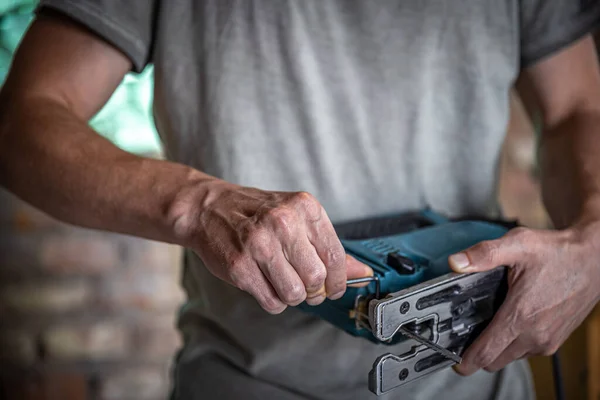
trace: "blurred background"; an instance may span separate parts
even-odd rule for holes
[[[177,247],[126,236],[81,229],[58,222],[0,189],[0,399],[128,400],[164,399],[168,396],[171,361],[180,343],[180,338],[174,327],[177,309],[184,299],[179,283],[179,251]],[[548,226],[548,219],[541,204],[535,168],[534,147],[534,128],[528,119],[517,96],[512,95],[512,113],[503,155],[500,188],[500,200],[508,217],[516,217],[524,225],[541,228]],[[160,144],[151,118],[153,73],[151,65],[141,74],[130,74],[123,81],[108,103],[90,122],[97,131],[125,150],[152,157],[162,158]],[[597,311],[578,329],[561,349],[562,367],[568,399],[600,400],[600,315]],[[31,20],[37,0],[0,0],[0,86],[9,67],[12,54]],[[539,399],[554,399],[550,358],[534,356],[531,360]]]

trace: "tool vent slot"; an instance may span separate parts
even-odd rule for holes
[[[369,249],[379,254],[384,255],[395,252],[400,250],[394,246],[383,240],[373,240],[371,241],[364,241],[362,244]]]

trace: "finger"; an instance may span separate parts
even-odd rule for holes
[[[307,305],[317,305],[323,302],[326,298],[325,279],[327,272],[326,268],[311,242],[305,236],[296,239],[283,242],[282,246],[283,254],[298,276],[305,288]]]
[[[245,279],[237,285],[240,289],[245,291],[254,297],[262,308],[271,314],[278,314],[284,311],[287,307],[278,297],[276,292],[259,268],[257,264],[253,263],[250,267]]]
[[[503,265],[511,266],[515,264],[523,257],[524,253],[523,243],[519,240],[517,235],[509,235],[498,239],[483,241],[459,253],[451,255],[448,259],[450,267],[456,272],[468,273],[485,271],[490,270]]]
[[[346,255],[343,247],[328,217],[326,216],[325,211],[322,211],[322,218],[309,223],[308,228],[308,238],[314,247],[326,269],[325,284],[326,293],[329,298],[333,300],[340,298],[345,293],[347,276],[346,265]]]
[[[462,375],[467,376],[488,365],[495,361],[504,351],[517,337],[518,333],[514,319],[510,310],[515,309],[510,306],[510,303],[505,302],[500,308],[490,323],[466,350],[461,363],[455,366],[455,371]]]
[[[296,306],[305,300],[307,295],[304,284],[299,275],[285,257],[282,251],[278,251],[271,260],[257,261],[258,265],[262,272],[275,290],[280,300],[285,304],[292,306]]]
[[[522,358],[527,355],[527,349],[520,338],[516,338],[491,364],[482,367],[489,372],[496,372],[502,369],[507,365],[512,362]]]
[[[349,255],[346,255],[346,263],[347,275],[348,279],[353,279],[366,277],[373,276],[374,273],[371,267],[368,266],[357,260],[353,257]],[[368,286],[371,282],[360,283],[347,286],[356,288]]]
[[[276,234],[277,241],[270,236],[268,246],[253,246],[259,250],[254,252],[256,260],[263,260],[262,265],[270,265],[275,259],[275,253],[270,250],[274,247],[280,252],[302,282],[304,287],[305,298],[308,305],[317,305],[323,302],[326,297],[325,286],[326,268],[311,242],[307,239],[307,231],[304,225],[298,225],[293,208],[287,207],[280,207],[270,211],[268,221],[270,230]],[[282,282],[283,286],[292,283],[288,278],[288,282]],[[304,196],[300,196],[298,201],[304,201]],[[279,265],[284,261],[278,260]],[[282,286],[280,290],[286,291]],[[297,208],[302,210],[302,206]],[[271,275],[275,275],[274,271]]]

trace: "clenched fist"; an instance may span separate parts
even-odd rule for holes
[[[218,180],[212,180],[196,188],[191,188],[181,195],[175,208],[175,230],[185,246],[194,250],[213,275],[251,294],[266,311],[273,314],[281,313],[287,306],[295,306],[306,300],[308,305],[318,305],[328,297],[333,300],[340,298],[345,292],[347,279],[373,275],[371,269],[346,254],[323,207],[312,195],[304,192],[274,192],[239,186]]]

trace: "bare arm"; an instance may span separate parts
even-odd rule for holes
[[[171,204],[184,187],[207,178],[204,174],[182,165],[135,156],[118,148],[92,130],[86,123],[105,103],[131,67],[130,61],[121,53],[82,28],[61,19],[43,17],[32,24],[15,56],[14,62],[0,95],[0,183],[23,199],[59,219],[82,226],[129,234],[169,242],[176,242]]]
[[[340,298],[346,290],[346,277],[360,277],[373,273],[368,267],[346,256],[342,246],[322,206],[310,194],[266,191],[234,185],[180,164],[138,157],[121,150],[91,130],[86,123],[105,103],[131,66],[130,60],[114,48],[77,26],[57,18],[42,18],[34,23],[22,42],[0,97],[0,183],[26,201],[59,219],[78,225],[178,244],[193,249],[215,276],[253,295],[264,309],[272,313],[280,313],[289,305],[296,305],[304,301],[315,306],[327,298]]]
[[[544,125],[540,137],[539,155],[541,164],[543,201],[556,229],[540,230],[522,228],[514,229],[500,239],[482,242],[449,259],[456,272],[476,272],[488,270],[503,265],[508,267],[508,295],[490,324],[465,353],[462,364],[455,368],[460,374],[469,375],[481,368],[495,372],[512,361],[533,355],[552,355],[590,312],[600,299],[600,269],[598,265],[600,236],[600,76],[596,52],[589,36],[524,71],[519,85],[529,110]]]
[[[563,228],[578,223],[585,223],[600,217],[600,76],[595,48],[592,37],[588,36],[569,49],[553,57],[551,61],[541,63],[524,72],[519,82],[519,87],[522,98],[527,99],[527,106],[532,116],[542,122],[543,126],[539,144],[539,155],[543,201],[556,227]]]

